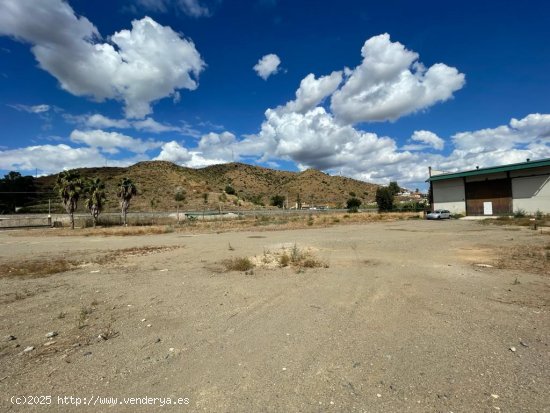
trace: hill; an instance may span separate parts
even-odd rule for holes
[[[118,201],[116,195],[117,185],[123,176],[131,178],[138,188],[138,195],[132,202],[131,211],[174,211],[177,204],[187,210],[218,209],[249,209],[261,206],[269,206],[271,197],[278,194],[287,198],[289,207],[295,206],[298,199],[304,204],[320,206],[344,207],[347,200],[353,193],[365,203],[374,201],[377,185],[345,177],[333,176],[311,169],[301,172],[282,171],[240,163],[232,163],[209,166],[201,169],[182,167],[166,161],[146,161],[125,168],[113,167],[83,168],[77,169],[83,177],[99,177],[106,183],[107,201],[106,211],[118,211]],[[56,175],[36,178],[37,190],[46,193],[53,191]],[[43,196],[41,203],[31,209],[44,210],[49,196],[57,206],[59,202],[55,194]],[[176,193],[181,194],[184,199],[178,203],[175,198]],[[225,192],[228,186],[234,189],[235,194]]]

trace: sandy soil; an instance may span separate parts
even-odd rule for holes
[[[41,277],[4,275],[0,279],[0,411],[95,412],[173,411],[188,412],[550,412],[550,275],[544,262],[531,266],[531,260],[549,259],[535,254],[514,255],[514,265],[507,265],[507,251],[547,251],[550,237],[524,228],[491,227],[465,221],[400,221],[304,230],[210,234],[173,233],[130,237],[66,237],[0,232],[0,266],[29,260],[68,259],[80,264],[70,271]],[[227,258],[259,256],[295,244],[326,264],[318,268],[256,268],[250,272],[224,272],[220,263]],[[128,397],[149,397],[182,399],[179,406],[129,405]],[[95,406],[60,405],[59,396],[72,396]],[[10,399],[31,396],[53,396],[49,399]],[[48,332],[59,333],[47,339]]]

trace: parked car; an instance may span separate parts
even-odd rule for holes
[[[428,219],[450,219],[451,215],[450,211],[441,209],[438,209],[431,212],[426,215],[427,220]]]

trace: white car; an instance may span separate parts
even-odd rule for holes
[[[438,209],[431,212],[426,215],[427,220],[428,219],[450,219],[451,215],[450,211],[441,209]]]

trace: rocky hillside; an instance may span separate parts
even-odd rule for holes
[[[280,171],[241,163],[231,163],[211,166],[200,169],[187,168],[163,161],[147,161],[125,168],[104,167],[98,168],[83,168],[78,170],[83,177],[99,177],[105,182],[108,201],[106,211],[118,210],[118,201],[116,197],[116,186],[123,176],[132,178],[138,189],[138,195],[132,202],[131,211],[173,211],[178,203],[185,210],[242,209],[258,208],[262,206],[270,207],[271,196],[280,195],[288,199],[288,207],[294,207],[298,198],[302,204],[320,206],[343,207],[353,193],[365,203],[374,201],[377,185],[339,176],[332,176],[316,170],[308,170],[301,172]],[[53,190],[56,175],[37,178],[37,189],[46,193]],[[40,206],[34,209],[43,209],[49,195],[45,195]],[[58,203],[57,198],[52,194],[52,202]]]

